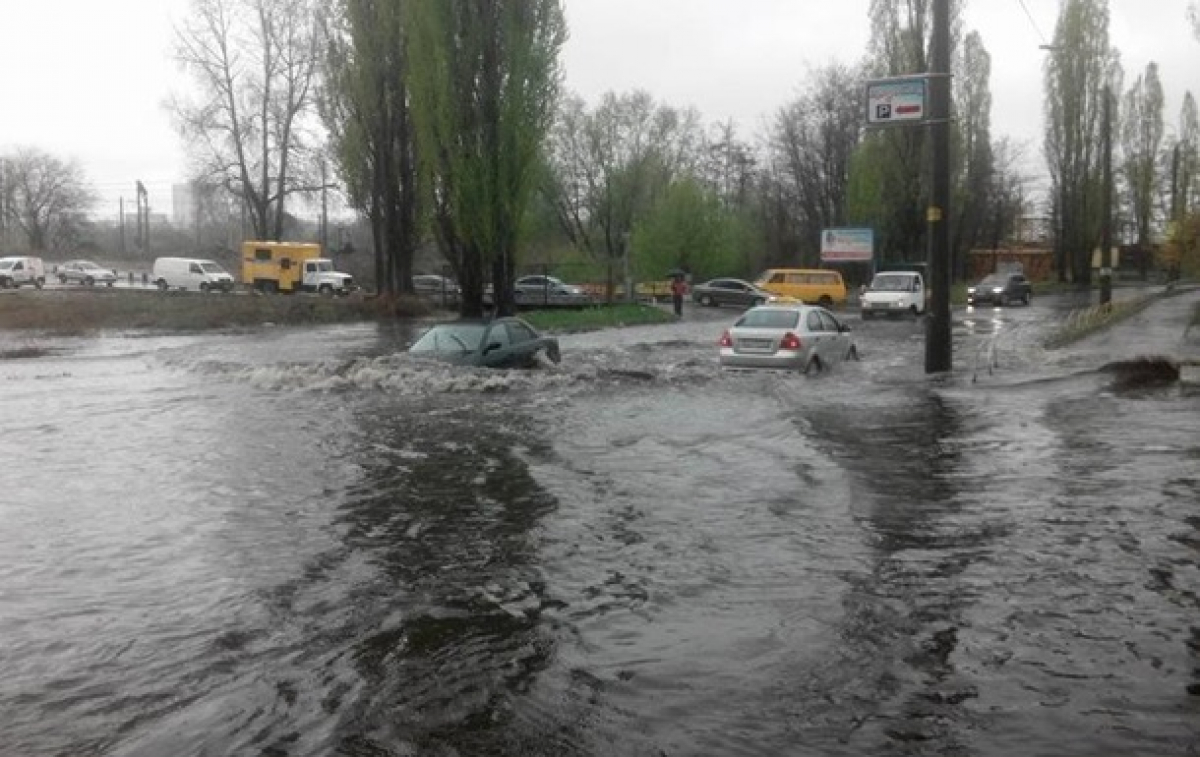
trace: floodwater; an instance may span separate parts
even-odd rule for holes
[[[863,359],[817,377],[720,372],[713,343],[736,312],[693,311],[679,324],[564,337],[561,368],[503,373],[424,365],[398,353],[412,333],[366,326],[194,336],[109,335],[93,340],[29,340],[54,351],[45,357],[0,361],[4,485],[0,492],[0,755],[772,755],[1195,755],[1200,749],[1200,674],[1200,394],[1181,385],[1117,387],[1087,350],[1048,352],[1037,346],[1070,304],[1040,300],[1030,308],[955,313],[956,371],[950,377],[924,377],[922,327],[910,321],[853,323]]]

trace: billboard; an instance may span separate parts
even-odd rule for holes
[[[867,228],[833,228],[822,231],[821,252],[821,261],[826,262],[869,262],[873,260],[874,254],[874,240],[873,229]]]

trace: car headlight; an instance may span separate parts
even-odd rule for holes
[[[968,287],[967,289],[967,293],[968,295],[972,295],[976,293],[976,288],[974,287]]]
[[[1003,288],[997,287],[996,287],[992,289],[992,293],[995,294],[1000,294],[1004,291]]]

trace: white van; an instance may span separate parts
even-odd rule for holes
[[[153,265],[152,280],[159,289],[163,291],[173,288],[206,292],[214,290],[230,293],[235,287],[233,276],[213,260],[172,257],[160,257],[155,260]]]
[[[0,288],[16,288],[27,284],[41,289],[45,283],[44,263],[40,257],[19,256],[0,258]]]

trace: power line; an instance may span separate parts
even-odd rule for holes
[[[1038,26],[1034,18],[1028,8],[1024,0],[1017,0],[1023,10],[1031,25],[1041,40],[1043,45],[1049,44],[1048,42]]]

